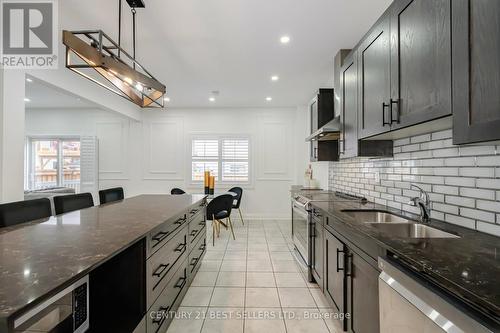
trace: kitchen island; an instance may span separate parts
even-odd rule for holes
[[[141,195],[117,202],[85,209],[42,220],[0,230],[0,332],[13,332],[15,320],[84,276],[90,275],[90,305],[93,305],[92,274],[126,253],[129,248],[137,247],[142,258],[135,263],[139,269],[137,281],[142,281],[139,298],[144,299],[144,306],[140,310],[143,316],[136,331],[165,331],[169,323],[168,318],[155,319],[147,316],[147,312],[167,307],[172,311],[178,305],[198,268],[205,251],[206,240],[205,217],[206,196],[202,195]],[[172,297],[170,286],[181,290]],[[178,278],[181,271],[183,275],[179,278],[181,285],[169,281]],[[90,331],[99,331],[91,323]],[[90,306],[90,319],[94,318]],[[161,302],[171,302],[164,306]]]

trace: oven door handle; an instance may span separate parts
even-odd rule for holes
[[[309,205],[309,203],[303,204],[302,204],[297,201],[293,201],[293,206],[295,209],[307,211],[305,212],[309,213],[312,211],[306,207],[310,206]]]

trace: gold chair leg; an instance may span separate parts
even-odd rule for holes
[[[244,221],[242,215],[241,209],[239,207],[238,210],[241,220],[241,221],[244,226]]]
[[[231,220],[229,216],[228,218],[229,223],[228,221],[228,223],[231,230],[232,236],[233,234],[233,238],[235,241],[235,236],[233,228],[233,225]]]
[[[221,221],[217,220],[217,236],[219,239],[220,235],[220,222]]]
[[[215,219],[213,215],[212,221],[212,225],[213,233],[212,238],[213,242],[213,246],[215,246],[215,227],[216,229],[215,223]]]

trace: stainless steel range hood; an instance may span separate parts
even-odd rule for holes
[[[332,120],[306,138],[306,141],[327,141],[338,140],[340,136],[341,126],[340,119],[339,115]]]

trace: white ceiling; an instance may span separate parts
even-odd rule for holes
[[[39,81],[33,77],[29,77],[30,82],[26,81],[25,97],[29,99],[29,101],[25,101],[26,108],[34,109],[47,108],[62,108],[66,109],[79,108],[77,109],[86,108],[98,108],[98,106],[90,101],[85,100],[66,91],[62,91],[43,82]]]
[[[171,101],[168,105],[174,107],[236,107],[293,106],[306,104],[318,87],[331,86],[333,71],[333,57],[340,48],[352,48],[388,6],[391,0],[145,0],[146,9],[138,9],[138,60],[154,75],[165,84]],[[114,39],[117,35],[117,14],[118,0],[64,0],[60,3],[60,28],[69,30],[101,28]],[[128,6],[124,0],[124,45],[129,48],[130,14]],[[213,90],[221,91],[215,103],[209,103],[208,98]],[[289,35],[292,41],[287,45],[280,44],[279,39],[281,35]],[[279,82],[271,82],[270,75],[279,75]],[[270,103],[264,99],[268,96],[274,98]]]

